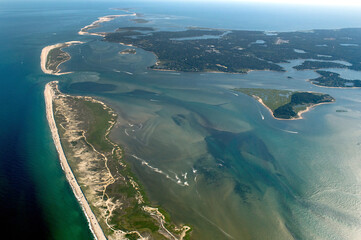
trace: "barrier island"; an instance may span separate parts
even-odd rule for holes
[[[90,227],[96,239],[167,239],[176,240],[189,239],[191,228],[185,225],[177,226],[171,222],[170,217],[166,211],[159,207],[151,206],[143,188],[131,170],[130,166],[123,160],[123,151],[120,146],[110,140],[108,136],[112,128],[116,122],[117,116],[113,110],[102,102],[89,97],[67,95],[59,91],[58,82],[54,81],[47,84],[44,92],[45,96],[48,122],[51,129],[54,142],[58,152],[62,167],[70,184],[88,219]]]

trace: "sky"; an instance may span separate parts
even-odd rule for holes
[[[268,3],[287,4],[310,5],[314,5],[335,6],[361,6],[361,0],[184,0],[182,1],[203,2],[237,2],[242,3],[246,2],[251,3]],[[180,1],[178,0],[166,0],[169,1]]]
[[[314,5],[356,5],[360,6],[361,5],[361,1],[359,0],[256,0],[252,1],[248,0],[230,0],[228,1],[239,2],[256,2],[275,3],[295,4]]]
[[[243,3],[267,3],[272,4],[272,3],[276,4],[295,5],[306,5],[341,6],[357,6],[361,7],[361,0],[133,0],[139,2],[145,1],[143,2],[153,1],[158,2],[162,1],[169,2],[200,2],[204,3],[211,2],[220,3],[224,2]],[[36,2],[48,2],[46,1],[55,2],[65,2],[74,1],[74,0],[30,0]],[[77,2],[100,2],[103,0],[75,0]],[[24,2],[24,0],[0,0],[0,2]],[[120,3],[124,1],[128,2],[130,0],[104,0],[110,2],[115,2],[115,1]]]

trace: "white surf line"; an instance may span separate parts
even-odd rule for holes
[[[147,162],[143,159],[139,157],[134,154],[131,155],[131,156],[140,161],[141,161],[142,165],[145,165],[154,171],[161,174],[165,175],[168,179],[172,179],[174,182],[175,180],[171,178],[168,174],[165,173],[161,170],[157,168],[152,166]]]
[[[187,174],[189,173],[185,172],[187,173],[182,174],[184,173],[181,174],[186,181],[187,177]]]
[[[122,71],[125,73],[129,75],[133,75],[133,73],[125,71]]]
[[[187,177],[187,173],[185,174],[181,173],[182,177],[183,175],[184,181],[183,183],[181,180],[175,172],[171,171],[169,172],[172,172],[174,174],[176,179],[177,179],[177,183],[182,186],[189,186],[189,183],[186,181]]]
[[[282,131],[293,134],[298,134],[298,132],[294,131],[287,130],[281,129],[280,130]]]
[[[232,94],[236,96],[239,96],[239,94],[233,92],[229,92]]]
[[[261,110],[258,104],[256,104],[256,106],[258,110],[262,120],[266,119],[265,118],[261,111]]]
[[[181,185],[182,183],[180,179],[176,173],[172,171],[169,171],[174,174],[176,179],[177,183]]]
[[[262,114],[260,110],[259,111],[259,112],[261,116],[262,120],[264,120],[265,119],[263,114]]]
[[[151,166],[150,164],[143,159],[139,157],[134,154],[130,155],[141,162],[141,163],[149,168],[155,172],[156,172],[163,175],[168,179],[169,179],[174,182],[181,186],[189,186],[188,182],[186,182],[182,183],[178,176],[174,172],[170,171],[171,172],[175,174],[175,179],[169,176],[170,175],[166,173],[159,169],[159,168]]]

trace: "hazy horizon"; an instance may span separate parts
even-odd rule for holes
[[[294,0],[291,2],[287,0],[221,0],[223,1],[217,0],[154,0],[134,0],[134,2],[164,2],[171,3],[169,2],[180,3],[186,3],[184,2],[191,3],[233,3],[238,4],[236,3],[247,4],[260,4],[283,5],[295,5],[314,6],[318,6],[339,7],[341,6],[346,7],[361,7],[361,2],[354,0],[342,0],[344,1],[338,0]],[[36,0],[32,1],[16,0],[0,0],[0,3],[29,2],[59,2],[57,3],[66,2],[90,2],[94,3],[99,2],[116,2],[120,4],[127,1],[111,0],[104,1],[96,0],[75,0],[77,1],[69,0]]]

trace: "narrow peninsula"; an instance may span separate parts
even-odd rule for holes
[[[114,111],[103,103],[90,97],[66,95],[58,90],[58,82],[54,81],[47,84],[44,91],[48,121],[54,142],[57,149],[62,167],[70,184],[88,219],[90,227],[96,239],[165,239],[176,240],[188,239],[191,228],[185,225],[177,226],[172,223],[167,212],[159,207],[151,206],[142,186],[132,172],[130,166],[123,160],[123,149],[108,138],[109,133],[116,122],[117,116]]]
[[[61,64],[71,59],[71,58],[70,54],[62,50],[65,48],[75,44],[81,44],[84,42],[76,41],[69,41],[71,42],[60,43],[44,47],[42,50],[40,59],[40,63],[42,71],[47,74],[56,75],[68,74],[70,72],[63,72],[63,74],[59,68]]]
[[[327,94],[311,92],[303,92],[284,90],[269,89],[253,88],[239,88],[234,90],[245,94],[255,98],[259,102],[269,110],[274,118],[281,120],[291,120],[302,119],[302,113],[309,111],[313,107],[317,105],[334,102],[335,100],[334,98]]]

